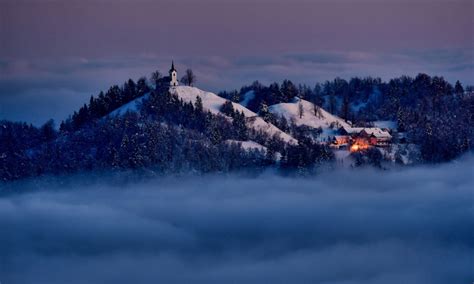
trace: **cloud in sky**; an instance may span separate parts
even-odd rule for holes
[[[182,70],[190,66],[198,76],[198,86],[214,91],[236,88],[256,80],[266,83],[287,78],[299,83],[312,84],[339,76],[345,78],[353,76],[379,76],[385,79],[405,74],[412,75],[421,72],[445,76],[450,82],[458,79],[467,84],[473,84],[473,2],[468,0],[414,0],[378,0],[364,1],[340,0],[296,1],[274,0],[244,1],[187,0],[179,1],[119,1],[97,0],[86,1],[0,0],[0,107],[0,119],[25,120],[39,125],[50,118],[61,120],[88,100],[89,96],[128,79],[148,74],[156,69],[167,71],[170,59],[175,59]]]
[[[182,72],[187,68],[192,68],[197,76],[197,87],[216,92],[238,88],[257,80],[267,84],[289,78],[296,83],[305,83],[310,85],[339,77],[347,79],[356,76],[362,77],[367,76],[380,77],[385,80],[403,75],[414,76],[421,72],[445,77],[452,83],[459,79],[463,84],[473,84],[474,59],[471,50],[458,49],[456,50],[433,50],[422,52],[414,51],[395,53],[381,53],[357,51],[323,51],[307,53],[288,53],[276,55],[230,56],[186,56],[170,57],[149,53],[132,56],[111,56],[98,58],[72,57],[54,59],[25,59],[3,58],[0,62],[0,119],[20,120],[40,124],[53,117],[57,122],[64,119],[88,100],[91,95],[97,95],[101,90],[105,91],[114,84],[122,85],[129,78],[137,79],[141,76],[147,76],[157,69],[166,74],[172,58],[176,61],[178,70]]]
[[[14,192],[0,197],[0,252],[0,281],[7,283],[86,283],[97,282],[130,283],[164,282],[169,283],[260,283],[264,282],[281,283],[463,283],[473,280],[472,257],[474,253],[472,197],[474,185],[471,172],[474,160],[472,155],[454,163],[435,167],[421,167],[381,173],[369,170],[323,173],[314,178],[300,179],[277,177],[270,174],[255,178],[215,177],[162,178],[149,181],[122,182],[110,177],[70,177],[59,180],[47,179],[21,182],[11,185]]]

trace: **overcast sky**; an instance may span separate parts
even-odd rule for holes
[[[387,79],[405,74],[414,75],[420,72],[443,76],[452,82],[458,79],[465,84],[474,84],[473,33],[473,1],[439,0],[303,1],[284,0],[224,1],[126,1],[90,0],[86,1],[0,0],[0,118],[23,120],[40,123],[50,117],[61,119],[84,102],[87,97],[107,88],[112,84],[120,84],[130,77],[135,79],[156,69],[166,71],[172,58],[177,61],[178,71],[190,67],[198,74],[198,86],[213,91],[236,88],[256,80],[267,82],[288,78],[298,83],[312,84],[339,76],[345,78],[356,76],[378,76]]]

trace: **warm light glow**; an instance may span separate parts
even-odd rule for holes
[[[352,146],[350,147],[350,151],[353,152],[355,152],[365,150],[371,147],[371,145],[364,139],[356,139],[356,140]]]

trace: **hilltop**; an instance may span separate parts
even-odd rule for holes
[[[151,83],[144,77],[136,82],[130,79],[121,86],[113,86],[105,92],[100,92],[62,122],[58,131],[51,120],[39,128],[23,123],[0,121],[0,178],[5,181],[40,175],[73,173],[84,171],[125,170],[134,169],[156,174],[188,172],[199,173],[241,171],[256,173],[270,167],[285,172],[312,173],[320,164],[335,166],[350,157],[350,167],[368,164],[381,168],[396,162],[400,164],[449,161],[472,149],[474,141],[474,97],[471,91],[465,91],[458,83],[454,88],[442,78],[421,74],[415,78],[404,77],[395,79],[387,83],[372,78],[328,81],[313,88],[303,85],[296,86],[289,80],[265,86],[257,82],[234,91],[214,93],[194,87],[195,77],[190,69],[178,84],[177,70],[172,66],[169,78],[154,72]]]

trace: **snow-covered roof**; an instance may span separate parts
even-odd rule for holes
[[[372,135],[376,137],[377,138],[392,138],[392,137],[389,132],[383,130],[379,128],[364,128],[363,131],[370,135]]]
[[[358,134],[365,128],[361,127],[352,127],[348,126],[350,127],[342,127],[346,133],[351,134]]]
[[[344,131],[349,134],[359,134],[363,131],[369,135],[373,135],[377,138],[392,138],[391,134],[389,132],[377,127],[370,127],[366,128],[362,127],[343,127]]]
[[[347,135],[335,135],[335,137],[334,135],[335,139],[347,139],[351,137]]]

